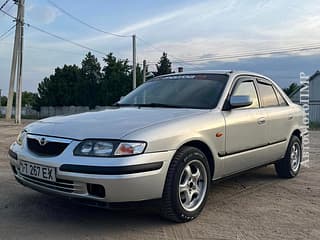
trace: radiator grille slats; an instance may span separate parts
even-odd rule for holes
[[[27,140],[27,145],[30,151],[31,151],[36,154],[46,156],[57,156],[61,154],[69,144],[69,143],[64,142],[48,141],[44,143],[46,144],[41,144],[41,140],[34,138],[28,137]]]

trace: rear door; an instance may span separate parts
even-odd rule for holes
[[[261,100],[262,108],[266,111],[267,117],[267,129],[268,143],[270,145],[286,141],[290,133],[292,126],[294,116],[292,115],[291,110],[288,104],[282,96],[281,94],[271,82],[267,80],[263,79],[257,79],[257,85],[258,89]]]

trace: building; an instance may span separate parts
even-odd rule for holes
[[[310,121],[320,123],[320,72],[318,69],[309,79],[309,102],[310,106],[309,113]],[[300,87],[290,95],[291,100],[295,103],[300,104]]]

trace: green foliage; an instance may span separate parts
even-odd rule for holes
[[[22,97],[22,106],[31,106],[38,111],[41,106],[89,106],[91,109],[98,105],[102,106],[111,105],[118,101],[121,97],[127,95],[132,89],[132,67],[128,63],[128,59],[118,59],[111,53],[106,56],[103,60],[104,67],[102,68],[97,58],[89,51],[85,56],[81,63],[81,68],[75,65],[65,65],[61,68],[57,67],[52,75],[43,79],[38,86],[38,93],[23,92]],[[158,65],[158,75],[171,73],[171,63],[167,57],[167,53],[163,53]],[[138,64],[136,68],[137,80],[137,86],[142,85],[143,73],[142,67]],[[7,97],[1,96],[1,105],[4,106],[7,104]],[[15,107],[15,94],[13,104]]]
[[[5,96],[1,96],[0,102],[1,104],[0,105],[2,106],[6,106],[7,104],[7,97]]]
[[[37,94],[35,93],[25,91],[23,92],[22,93],[22,106],[35,106],[37,99]]]
[[[81,76],[76,91],[78,95],[76,98],[76,104],[78,105],[85,106],[89,106],[90,109],[94,108],[97,103],[98,97],[97,99],[97,94],[99,87],[100,84],[101,86],[102,77],[101,68],[100,64],[95,56],[89,52],[85,57],[81,64],[82,65],[81,72]]]
[[[37,94],[31,92],[26,91],[22,92],[22,106],[34,106],[36,103],[37,98]],[[1,106],[6,106],[7,104],[7,97],[5,96],[1,96]],[[13,100],[13,106],[17,105],[16,104],[16,93],[14,93]]]
[[[114,57],[112,53],[109,53],[103,60],[106,65],[102,70],[103,72],[103,77],[100,85],[99,98],[99,105],[111,105],[119,100],[121,96],[124,96],[132,90],[132,78],[130,72],[131,68],[128,64],[128,60],[122,60],[118,59],[118,60]]]
[[[81,72],[78,66],[74,65],[64,65],[63,69],[59,67],[55,69],[55,73],[49,77],[44,78],[44,80],[38,84],[38,91],[39,97],[37,102],[37,106],[64,106],[77,105],[78,101],[77,101],[80,97],[81,92],[77,91],[79,89],[79,85]]]
[[[284,88],[283,91],[288,95],[286,96],[290,96],[293,92],[299,88],[298,84],[294,83],[291,83],[288,88]]]
[[[38,86],[38,96],[36,107],[38,109],[42,106],[68,106],[72,105],[79,106],[88,106],[92,109],[97,105],[103,106],[107,105],[111,105],[118,101],[123,96],[127,95],[132,89],[132,66],[128,65],[128,60],[117,59],[112,53],[108,54],[103,60],[103,69],[98,61],[98,60],[90,51],[81,62],[81,68],[75,65],[66,65],[62,68],[56,68],[54,74],[49,77],[46,77]],[[137,65],[137,86],[139,86],[142,82],[143,71],[139,65]]]
[[[171,66],[172,64],[168,58],[167,55],[167,53],[163,52],[163,54],[161,58],[160,59],[160,60],[156,66],[157,67],[157,71],[155,75],[157,76],[161,75],[168,74],[172,73],[172,66]]]

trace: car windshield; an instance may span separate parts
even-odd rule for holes
[[[228,75],[222,74],[187,74],[185,75],[174,75],[162,77],[158,77],[152,80],[150,80],[133,91],[114,105],[121,106],[155,107],[180,108],[212,109],[216,107],[228,79]]]

